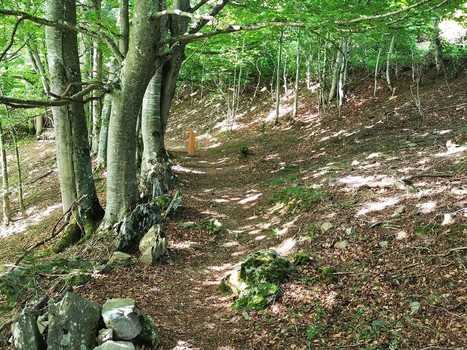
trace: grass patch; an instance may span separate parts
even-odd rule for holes
[[[270,199],[270,202],[277,203],[284,203],[288,204],[293,202],[297,204],[301,209],[306,210],[310,208],[312,204],[318,203],[325,199],[326,195],[324,192],[318,189],[311,189],[305,186],[301,185],[292,185],[292,186],[280,188]]]

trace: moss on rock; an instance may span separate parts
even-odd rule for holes
[[[280,292],[280,284],[288,280],[295,269],[288,260],[281,257],[274,250],[265,250],[249,255],[241,265],[239,269],[226,276],[221,282],[219,287],[221,291],[230,294],[239,295],[233,306],[236,309],[261,309],[267,306],[277,298]]]

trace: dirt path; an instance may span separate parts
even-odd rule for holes
[[[174,168],[178,174],[183,195],[183,204],[179,211],[165,227],[170,241],[171,259],[168,264],[154,267],[146,267],[138,263],[128,271],[113,272],[108,276],[95,280],[83,290],[84,294],[102,303],[108,298],[127,296],[137,300],[145,312],[153,316],[159,328],[162,341],[162,349],[243,349],[244,339],[250,337],[250,332],[237,313],[230,308],[232,299],[218,291],[219,280],[243,257],[251,251],[251,244],[255,237],[247,233],[262,221],[260,217],[253,215],[252,208],[256,203],[257,184],[252,184],[249,171],[245,172],[237,167],[238,158],[218,157],[215,152],[199,151],[196,157],[188,158],[182,155],[176,156],[180,164]],[[216,218],[228,229],[229,233],[217,235],[197,229],[184,229],[178,226],[180,222],[195,221],[200,225],[205,219]],[[259,248],[269,244],[265,241],[255,245]]]

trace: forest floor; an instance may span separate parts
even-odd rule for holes
[[[394,96],[382,89],[372,98],[372,85],[364,80],[353,85],[341,117],[333,107],[320,117],[317,113],[314,94],[309,91],[304,92],[296,120],[290,118],[291,100],[284,98],[279,125],[273,125],[273,109],[270,95],[263,90],[256,99],[244,97],[236,120],[225,120],[225,103],[219,96],[200,96],[201,91],[183,92],[175,107],[168,141],[178,181],[176,185],[183,195],[182,207],[163,226],[169,238],[170,260],[150,268],[137,262],[129,268],[95,276],[85,287],[75,288],[78,293],[101,303],[113,297],[133,297],[145,312],[153,317],[158,327],[163,349],[467,349],[467,77],[464,73],[455,79],[429,76],[420,87],[422,116],[416,107],[407,79],[401,78]],[[281,297],[263,311],[236,311],[231,308],[233,297],[223,294],[218,287],[220,280],[249,254],[270,247],[291,260],[306,255],[311,259],[300,265],[290,281],[282,285]],[[26,247],[48,236],[61,213],[56,207],[59,196],[55,172],[33,182],[41,184],[45,194],[38,207],[49,210],[36,225],[33,238],[26,232],[2,231],[0,238],[0,263],[11,263],[19,255],[11,247]],[[183,228],[185,222],[200,223],[215,217],[227,228],[227,233],[215,234],[197,228]],[[53,166],[53,144],[42,142],[43,151],[34,153],[35,160]],[[198,134],[195,157],[186,157],[186,137],[190,127]],[[30,160],[26,174],[32,179],[38,176],[29,172],[36,167],[45,175],[47,166],[41,168]],[[24,147],[38,147],[35,141]],[[27,194],[36,193],[28,186]]]

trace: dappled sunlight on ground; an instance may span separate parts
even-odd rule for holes
[[[365,215],[372,212],[379,211],[386,209],[386,208],[394,206],[399,203],[399,199],[392,197],[390,198],[382,199],[378,201],[365,204],[357,213],[356,216],[360,216]]]
[[[5,227],[0,225],[0,239],[5,238],[11,235],[26,232],[30,227],[39,223],[46,218],[53,212],[60,209],[62,206],[60,202],[43,209],[41,209],[34,207],[29,208],[26,212],[26,216],[17,217],[9,226]]]

